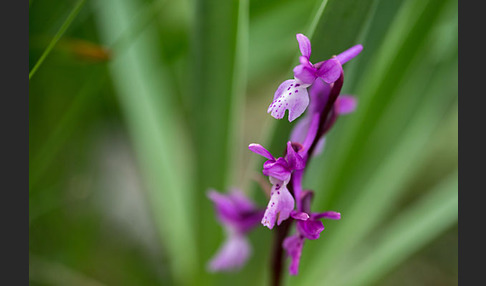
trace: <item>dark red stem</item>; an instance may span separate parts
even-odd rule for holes
[[[276,232],[274,237],[274,241],[272,253],[273,253],[272,258],[271,264],[272,268],[272,275],[271,286],[280,286],[282,281],[282,274],[284,262],[284,250],[282,246],[284,240],[287,236],[291,226],[293,220],[289,219],[283,221],[281,225],[276,228]]]

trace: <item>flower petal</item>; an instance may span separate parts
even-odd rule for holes
[[[305,162],[301,155],[295,151],[291,141],[287,141],[287,153],[285,157],[290,169],[293,170],[301,170],[305,168]]]
[[[309,84],[309,85],[313,83],[317,77],[316,75],[317,71],[316,69],[310,66],[304,65],[302,64],[297,66],[293,69],[294,75],[294,77],[299,80],[303,83],[305,84]]]
[[[315,220],[311,219],[304,221],[297,221],[297,228],[300,234],[301,234],[306,238],[312,240],[318,239],[320,235],[320,233],[324,230],[324,226],[322,222],[319,220]]]
[[[237,234],[230,234],[225,242],[214,257],[213,257],[209,263],[209,270],[213,272],[222,271],[228,271],[237,270],[242,267],[247,260],[251,252],[251,247],[248,242],[245,236]]]
[[[300,33],[296,35],[297,40],[299,44],[299,48],[303,56],[309,59],[311,54],[311,44],[309,39],[304,35]]]
[[[218,217],[222,224],[241,234],[244,234],[256,226],[263,216],[263,210],[258,209],[251,200],[246,197],[243,192],[238,189],[234,189],[228,194],[222,194],[214,190],[210,190],[207,194],[208,198],[213,201]]]
[[[244,193],[244,192],[237,188],[232,188],[229,193],[229,195],[234,205],[238,210],[238,211],[242,213],[246,213],[251,212],[257,209],[255,205]]]
[[[291,275],[297,275],[298,273],[299,265],[302,252],[302,250],[304,242],[304,238],[300,235],[296,234],[288,237],[283,241],[283,248],[287,251],[287,255],[291,257],[291,263],[289,267],[289,271]]]
[[[357,100],[355,97],[348,95],[340,95],[336,100],[334,104],[335,112],[336,110],[337,114],[342,115],[347,114],[353,112],[356,108],[357,104]]]
[[[246,234],[257,226],[258,226],[261,221],[263,217],[264,213],[265,210],[261,209],[258,209],[248,213],[245,213],[241,219],[235,224],[234,225],[235,230],[239,232],[241,234]]]
[[[273,101],[277,100],[285,90],[289,88],[290,86],[294,86],[295,84],[295,79],[290,79],[281,83],[274,94],[274,96]],[[270,112],[270,106],[269,109],[268,108],[267,113]]]
[[[291,215],[291,217],[297,220],[302,220],[304,221],[310,218],[310,217],[307,213],[303,212],[295,211],[296,210],[292,211],[290,215]]]
[[[330,59],[323,62],[322,63],[319,67],[317,74],[320,77],[327,83],[333,83],[338,80],[338,79],[341,75],[342,71],[342,67],[339,61],[338,61],[334,59]]]
[[[302,56],[300,56],[299,59],[300,64],[306,67],[310,67],[309,68],[313,67],[312,63],[310,62],[308,57]]]
[[[300,209],[307,213],[310,213],[310,208],[312,199],[314,195],[313,191],[307,190],[306,190],[301,193],[300,204],[299,209]]]
[[[307,107],[309,103],[309,99],[306,87],[308,86],[296,80],[287,80],[280,85],[275,94],[273,102],[270,105],[267,112],[271,114],[274,118],[279,119],[283,118],[287,109],[289,110],[289,122],[293,121],[303,113]]]
[[[337,59],[341,64],[342,65],[355,57],[361,52],[363,48],[361,44],[354,46],[337,55],[336,57]]]
[[[282,181],[288,181],[290,178],[291,174],[291,170],[288,165],[286,160],[284,158],[280,157],[275,161],[269,160],[264,163],[263,168],[263,174],[267,176],[275,178]]]
[[[250,151],[251,151],[266,158],[270,160],[275,160],[275,159],[271,153],[269,151],[259,144],[253,143],[251,143],[248,147]]]
[[[331,211],[327,211],[327,212],[320,213],[316,213],[311,215],[311,218],[315,220],[323,218],[327,219],[340,220],[341,218],[341,214],[338,212]]]
[[[227,224],[231,224],[239,219],[240,217],[238,210],[230,196],[218,192],[214,190],[210,190],[207,194],[208,198],[213,201],[218,217],[223,223]]]
[[[274,179],[272,183],[275,183],[272,188],[271,197],[261,222],[262,224],[270,229],[274,227],[276,221],[279,226],[281,222],[289,218],[290,214],[294,208],[295,200],[286,187],[286,185],[281,181],[276,181]]]

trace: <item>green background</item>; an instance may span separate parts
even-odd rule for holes
[[[31,285],[269,285],[272,231],[260,226],[249,235],[254,253],[240,272],[217,274],[207,272],[207,263],[225,238],[206,193],[210,187],[222,192],[239,187],[263,207],[267,202],[259,184],[263,159],[247,150],[248,143],[259,142],[275,154],[282,153],[293,123],[275,120],[265,112],[279,83],[291,77],[299,53],[295,33],[305,33],[312,41],[312,63],[324,60],[359,42],[365,47],[362,53],[346,65],[343,92],[358,96],[357,112],[341,117],[328,135],[324,153],[312,161],[304,179],[304,187],[315,191],[314,211],[334,210],[342,213],[341,221],[324,221],[326,228],[318,240],[305,242],[299,275],[291,278],[285,270],[285,285],[457,285],[457,149],[458,1],[426,0],[177,0],[107,0],[53,1],[29,0],[29,273]]]

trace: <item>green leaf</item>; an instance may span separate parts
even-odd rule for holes
[[[442,182],[433,190],[418,202],[414,205],[407,209],[386,228],[383,233],[376,235],[382,239],[373,244],[365,259],[359,262],[357,267],[353,269],[349,276],[343,277],[344,285],[371,285],[418,250],[426,245],[454,224],[457,223],[458,213],[458,178],[457,171]]]
[[[193,159],[192,147],[188,138],[187,127],[182,125],[178,108],[174,101],[172,85],[165,66],[159,57],[155,26],[147,25],[130,46],[121,50],[114,47],[114,58],[109,66],[115,88],[140,165],[145,180],[148,197],[163,246],[168,255],[175,281],[182,285],[191,283],[199,263],[194,239],[195,235],[195,225],[193,221],[195,200],[192,198],[194,170],[192,166]],[[117,35],[128,29],[132,14],[141,4],[136,0],[114,0],[95,2],[96,17],[103,42],[112,43]]]
[[[323,1],[323,3],[317,12],[316,16],[311,25],[308,33],[312,43],[312,53],[311,60],[315,59],[313,62],[321,61],[329,58],[333,55],[337,54],[354,45],[358,44],[363,34],[367,32],[367,27],[372,17],[378,0],[349,0],[347,1],[333,0],[328,1]]]
[[[106,79],[105,69],[102,70],[98,69],[92,74],[75,96],[74,100],[52,128],[51,132],[47,134],[46,138],[36,152],[30,152],[32,158],[29,164],[29,191],[33,188],[44,174],[53,161],[56,155],[58,155],[63,145],[67,140],[77,129],[82,121],[87,111],[91,106],[93,97],[97,95]]]

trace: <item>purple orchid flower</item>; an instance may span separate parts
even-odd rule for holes
[[[211,189],[207,195],[214,203],[218,219],[224,227],[226,231],[226,240],[215,256],[210,261],[208,267],[211,272],[237,270],[243,266],[251,254],[251,248],[246,235],[250,230],[257,226],[263,215],[263,210],[257,208],[240,190],[234,189],[229,193],[225,195]]]
[[[290,180],[292,171],[297,170],[302,170],[305,166],[305,161],[299,153],[302,145],[293,143],[289,141],[287,144],[287,153],[284,158],[280,156],[277,160],[269,151],[259,144],[250,144],[249,149],[253,152],[262,156],[268,159],[263,166],[263,174],[270,177],[269,179],[273,186],[271,190],[270,199],[262,219],[261,223],[270,229],[274,227],[275,223],[279,224],[290,217],[290,213],[294,210],[295,200],[287,188],[287,185]]]
[[[301,207],[306,211],[294,211],[291,213],[291,217],[296,220],[296,234],[289,236],[284,240],[282,245],[288,255],[291,259],[291,263],[289,267],[289,271],[291,275],[297,275],[299,267],[302,250],[305,240],[305,239],[314,240],[318,239],[320,237],[320,233],[324,230],[324,225],[320,219],[328,219],[339,220],[341,217],[340,213],[331,211],[320,213],[310,213],[310,203],[312,195],[312,192],[308,191],[303,193],[302,205]]]
[[[297,34],[296,36],[302,56],[299,57],[300,64],[294,68],[294,79],[284,81],[278,88],[274,95],[273,101],[269,106],[267,110],[275,119],[283,119],[286,110],[289,110],[289,121],[291,122],[300,116],[306,109],[309,104],[309,96],[306,88],[313,85],[316,80],[320,79],[326,83],[331,84],[338,80],[342,73],[342,65],[356,56],[361,52],[363,46],[359,45],[354,46],[349,49],[330,59],[314,64],[310,63],[311,45],[309,40],[304,34]]]
[[[339,77],[342,71],[342,67],[340,63],[336,58],[332,58],[328,60],[320,62],[314,65],[310,61],[311,49],[311,45],[310,41],[307,37],[302,34],[297,34],[296,36],[302,56],[299,57],[300,64],[294,68],[294,77],[299,80],[304,84],[311,85],[317,78],[321,78],[327,83],[332,83],[336,81]]]

